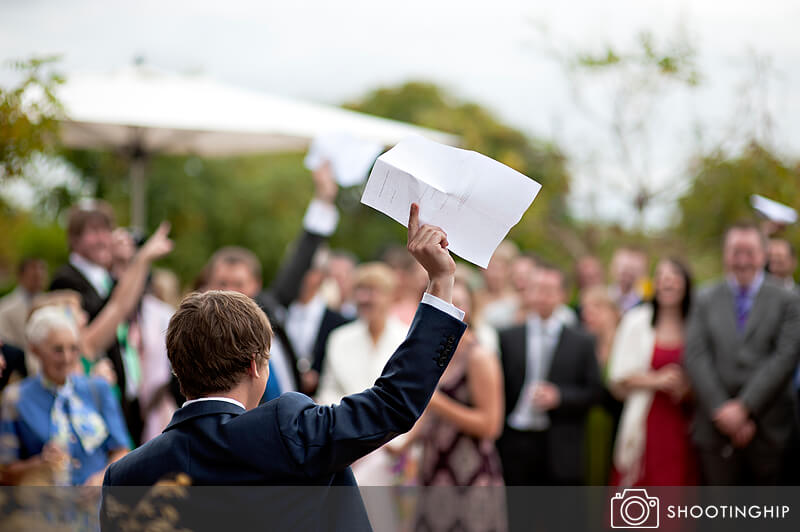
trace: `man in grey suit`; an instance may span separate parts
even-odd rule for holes
[[[800,345],[800,313],[797,297],[763,275],[766,258],[766,240],[756,225],[741,223],[728,228],[724,240],[725,279],[709,287],[701,293],[691,314],[688,328],[685,364],[697,396],[698,405],[692,430],[694,440],[698,447],[706,483],[717,485],[755,484],[769,485],[778,483],[782,462],[792,431],[794,408],[790,382],[797,362]]]

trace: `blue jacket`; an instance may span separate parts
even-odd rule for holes
[[[145,495],[146,489],[111,488],[117,486],[150,486],[175,473],[186,473],[194,486],[280,486],[288,488],[191,488],[186,499],[194,502],[181,513],[179,525],[195,530],[199,528],[218,529],[224,523],[238,530],[249,527],[251,516],[254,527],[272,530],[369,530],[369,524],[349,464],[410,429],[424,410],[466,327],[464,323],[429,305],[421,303],[405,341],[396,350],[372,388],[344,398],[339,405],[321,406],[300,393],[288,393],[247,412],[235,405],[221,401],[195,402],[177,411],[164,433],[110,466],[105,475],[101,517],[105,529],[120,528],[120,520],[136,517],[117,504],[134,505]]]

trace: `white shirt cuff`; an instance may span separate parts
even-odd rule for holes
[[[437,297],[425,291],[421,302],[429,305],[463,322],[465,312]]]
[[[338,225],[339,217],[338,211],[333,204],[316,199],[312,199],[306,211],[303,221],[303,226],[306,231],[326,237],[332,235]]]

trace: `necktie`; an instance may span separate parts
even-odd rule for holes
[[[117,336],[125,372],[126,386],[124,393],[127,398],[131,399],[137,396],[140,382],[141,382],[141,366],[138,351],[135,344],[129,322],[124,322],[117,326]]]
[[[748,289],[744,287],[740,287],[736,295],[735,303],[736,309],[737,329],[740,333],[744,331],[747,321],[750,309],[748,298]]]
[[[108,430],[102,417],[93,409],[89,407],[75,394],[73,384],[69,380],[62,386],[57,388],[46,383],[45,386],[55,393],[56,397],[50,412],[50,441],[68,453],[68,455],[73,431],[87,455],[92,453],[108,438]],[[56,472],[55,482],[59,485],[70,485],[70,463],[68,462],[65,468]]]

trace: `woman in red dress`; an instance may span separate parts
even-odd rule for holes
[[[697,484],[697,466],[689,435],[691,397],[689,380],[682,366],[686,325],[691,299],[691,277],[686,267],[679,260],[667,259],[658,264],[655,274],[655,295],[651,304],[639,306],[631,310],[623,317],[612,348],[609,372],[609,381],[612,392],[625,403],[614,449],[614,484],[626,486],[675,486]]]

